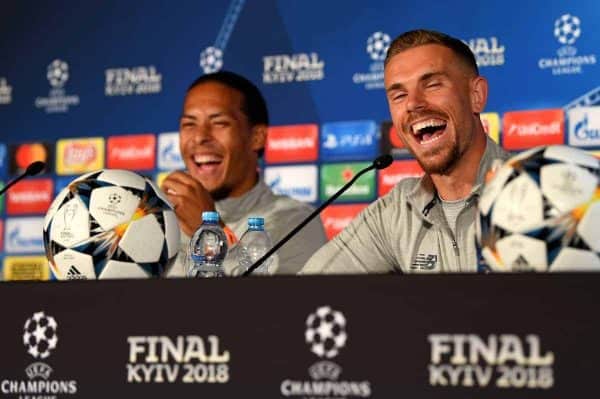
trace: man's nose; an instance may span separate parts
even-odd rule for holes
[[[195,143],[200,144],[210,141],[213,139],[211,130],[209,125],[203,124],[201,124],[197,126],[198,127],[194,130],[194,134],[193,139]]]
[[[408,93],[407,96],[406,106],[408,111],[417,111],[425,108],[426,103],[425,99],[421,90],[415,90]]]

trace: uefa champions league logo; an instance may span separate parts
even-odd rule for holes
[[[50,63],[47,68],[47,78],[50,84],[54,88],[62,88],[69,79],[69,68],[67,63],[59,59],[56,59]]]
[[[597,65],[597,53],[581,53],[578,48],[573,45],[581,38],[583,32],[581,27],[582,23],[580,18],[568,13],[562,15],[554,21],[553,36],[561,46],[556,51],[557,57],[546,57],[538,59],[538,67],[543,70],[547,69],[551,71],[553,75],[567,75],[580,74],[584,73],[584,69],[593,66]],[[590,48],[588,40],[579,44]]]
[[[338,355],[340,350],[345,347],[348,337],[346,330],[347,320],[341,312],[333,309],[329,306],[321,306],[313,313],[309,314],[306,320],[305,340],[311,351],[321,359],[308,368],[308,379],[287,378],[280,383],[280,393],[286,397],[297,397],[319,399],[328,399],[333,397],[341,399],[357,397],[366,398],[370,397],[372,393],[371,382],[367,380],[355,380],[347,378],[340,379],[342,372],[342,367],[330,360]]]
[[[346,322],[344,315],[328,306],[323,306],[318,308],[315,312],[309,315],[306,321],[306,327],[305,338],[310,347],[311,351],[319,357],[331,359],[338,355],[340,349],[344,347],[347,340],[347,334],[345,330]]]
[[[36,108],[43,109],[48,113],[61,113],[68,112],[70,107],[79,105],[80,100],[78,95],[68,95],[65,91],[64,87],[69,78],[69,65],[64,61],[59,59],[55,59],[47,66],[46,77],[51,87],[47,97],[36,97],[34,104]]]
[[[49,357],[53,350],[57,348],[58,338],[57,330],[58,324],[54,318],[43,311],[38,311],[25,321],[22,338],[28,354],[36,360],[24,368],[26,379],[8,375],[3,375],[0,383],[1,391],[4,396],[18,397],[20,399],[47,398],[57,399],[62,395],[74,395],[78,393],[77,380],[67,379],[62,377],[58,380],[50,378],[54,371],[52,367],[42,361]]]
[[[391,41],[390,36],[387,34],[379,31],[374,33],[368,38],[366,50],[369,55],[373,61],[384,61]]]
[[[580,37],[581,33],[581,23],[579,18],[570,14],[564,14],[559,18],[555,21],[554,28],[554,35],[558,41],[560,43],[564,45],[570,45],[574,44],[576,40]]]
[[[209,46],[201,53],[200,58],[200,65],[203,70],[205,74],[217,72],[222,69],[223,63],[223,51],[220,49],[213,46]]]
[[[23,341],[28,353],[35,358],[43,359],[47,358],[56,347],[58,342],[57,327],[57,321],[51,316],[46,314],[42,311],[34,313],[32,317],[27,320],[24,326]]]

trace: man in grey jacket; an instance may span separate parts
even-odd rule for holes
[[[423,178],[404,179],[388,194],[369,206],[342,232],[313,255],[300,273],[374,273],[476,272],[475,230],[476,204],[487,172],[496,159],[505,159],[507,154],[485,134],[479,115],[483,111],[487,98],[488,85],[486,79],[479,75],[474,56],[468,46],[459,40],[435,31],[418,30],[404,33],[391,43],[385,62],[384,77],[387,98],[392,119],[400,138],[415,157],[425,172]]]
[[[216,73],[204,75],[192,83],[187,91],[180,120],[180,149],[187,171],[174,171],[162,182],[162,188],[174,206],[182,235],[181,249],[175,264],[166,275],[170,277],[180,277],[185,275],[184,262],[190,237],[201,223],[201,212],[214,210],[218,211],[230,245],[240,238],[247,226],[247,217],[258,216],[265,218],[265,228],[276,243],[313,211],[313,207],[288,197],[274,194],[258,175],[258,160],[264,149],[269,121],[265,100],[256,86],[242,76],[231,72],[223,71]],[[327,241],[321,221],[315,220],[278,252],[278,261],[272,265],[271,273],[297,273],[313,252]],[[231,262],[227,262],[226,273],[230,274],[239,272]]]

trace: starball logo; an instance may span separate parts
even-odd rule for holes
[[[35,100],[35,104],[36,108],[43,109],[48,113],[63,113],[68,112],[70,107],[79,105],[80,101],[79,96],[75,95],[67,95],[64,87],[68,81],[70,76],[69,67],[68,63],[60,59],[56,59],[48,65],[47,70],[46,77],[51,87],[48,97],[37,97]]]
[[[309,53],[305,53],[273,55],[263,56],[263,84],[269,84],[312,81],[322,80],[325,76],[324,72],[325,64],[314,51]]]
[[[546,57],[538,60],[538,67],[542,70],[550,70],[553,75],[565,75],[582,74],[585,67],[595,65],[597,62],[595,53],[579,54],[579,50],[574,44],[581,38],[584,31],[582,28],[583,23],[579,17],[567,13],[556,19],[554,23],[554,37],[560,46],[556,52],[557,57]]]
[[[341,399],[355,397],[365,398],[370,397],[372,392],[370,381],[361,381],[339,380],[342,373],[342,367],[331,360],[336,357],[348,342],[347,321],[343,313],[328,306],[321,306],[308,316],[305,323],[305,341],[312,353],[321,359],[309,367],[308,374],[311,380],[286,379],[280,383],[280,391],[283,396],[292,397],[329,398],[333,397]]]
[[[384,62],[391,40],[390,36],[386,33],[378,31],[368,37],[366,43],[365,50],[371,62],[369,66],[369,70],[365,72],[357,72],[353,74],[352,79],[353,83],[361,85],[367,90],[376,89],[382,89],[384,86]]]
[[[9,85],[5,77],[0,77],[0,105],[10,104],[12,101],[12,86]]]
[[[229,351],[222,349],[219,337],[212,334],[205,338],[195,335],[173,337],[163,336],[128,336],[127,341],[129,348],[128,361],[126,365],[127,374],[126,379],[128,383],[193,383],[220,384],[227,383],[230,378],[229,362],[231,357]]]
[[[474,334],[429,334],[428,339],[430,345],[429,384],[434,387],[462,387],[473,388],[494,385],[499,388],[538,389],[548,389],[553,387],[554,383],[553,367],[555,359],[553,352],[549,351],[543,351],[541,339],[538,335],[532,334],[523,337],[512,334],[494,334],[484,337]]]
[[[118,96],[139,95],[156,94],[161,92],[162,88],[162,75],[153,64],[148,66],[139,66],[127,68],[126,67],[116,68],[110,68],[105,70],[105,96]]]
[[[14,395],[20,398],[56,398],[60,395],[77,395],[77,380],[54,380],[50,378],[54,370],[49,364],[45,363],[52,353],[57,349],[59,340],[58,329],[58,324],[55,318],[43,311],[38,311],[25,321],[22,338],[27,353],[34,359],[34,363],[26,367],[25,372],[28,380],[6,379],[0,383],[0,391],[6,395]]]

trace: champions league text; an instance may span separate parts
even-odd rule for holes
[[[427,337],[431,347],[431,355],[429,367],[429,382],[431,386],[485,387],[491,384],[499,388],[513,388],[546,389],[552,388],[554,384],[553,370],[554,358],[553,352],[549,351],[542,354],[540,339],[538,335],[527,335],[524,339],[513,334],[489,335],[486,340],[477,335],[469,334],[432,334]]]
[[[127,339],[129,346],[129,361],[126,366],[128,383],[225,383],[229,381],[229,365],[230,355],[228,351],[220,351],[219,337],[210,335],[206,340],[198,336],[177,336],[174,340],[166,336],[131,336]]]

